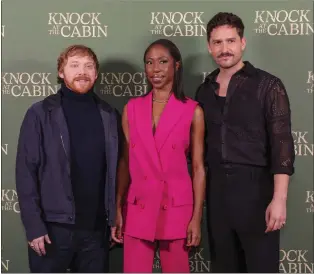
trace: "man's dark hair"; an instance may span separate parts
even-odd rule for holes
[[[143,58],[144,64],[146,61],[146,56],[149,51],[152,47],[156,45],[160,45],[167,49],[174,60],[173,69],[174,67],[174,79],[173,84],[172,91],[176,99],[181,100],[179,101],[185,102],[187,99],[184,93],[183,84],[183,66],[182,57],[180,52],[176,45],[171,41],[167,39],[159,39],[150,44],[145,51]],[[179,66],[178,70],[176,70],[176,62],[179,62]],[[149,82],[149,88],[151,91],[151,85]]]
[[[219,12],[208,22],[207,27],[207,41],[211,40],[210,39],[211,33],[214,28],[221,26],[227,25],[236,29],[240,37],[243,38],[244,32],[244,28],[245,28],[241,18],[236,15],[232,13],[224,12]]]

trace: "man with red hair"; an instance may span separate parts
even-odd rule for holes
[[[82,45],[72,45],[63,51],[58,58],[58,78],[61,83],[61,88],[56,94],[49,96],[43,100],[32,105],[27,111],[22,124],[18,143],[16,163],[16,186],[20,205],[22,221],[26,231],[26,235],[29,245],[29,264],[31,272],[65,272],[72,265],[77,272],[106,272],[108,264],[109,234],[108,227],[112,226],[115,219],[115,178],[118,153],[118,131],[116,111],[107,103],[99,99],[93,91],[95,82],[98,75],[99,63],[95,54],[90,48]]]

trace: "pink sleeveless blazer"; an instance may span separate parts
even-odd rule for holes
[[[164,109],[156,129],[155,135],[153,135],[152,124],[152,92],[146,96],[132,99],[127,103],[127,110],[129,129],[129,166],[131,181],[127,195],[124,225],[124,233],[130,236],[151,241],[155,240],[157,234],[159,239],[178,239],[186,238],[187,227],[191,219],[193,210],[193,195],[191,178],[188,172],[186,157],[190,142],[190,132],[192,120],[197,103],[189,98],[185,104],[178,100],[172,95]]]

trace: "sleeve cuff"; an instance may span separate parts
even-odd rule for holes
[[[291,176],[293,175],[295,171],[294,167],[280,167],[278,168],[273,168],[272,167],[271,172],[273,175],[280,174],[285,174]]]
[[[31,241],[35,239],[45,235],[48,233],[45,225],[44,222],[40,221],[38,221],[28,226],[30,227],[26,228],[26,236],[28,241]]]

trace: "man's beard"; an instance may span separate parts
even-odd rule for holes
[[[88,91],[92,89],[95,82],[90,79],[89,77],[85,76],[80,76],[75,78],[70,82],[69,80],[69,82],[65,79],[64,78],[66,86],[69,88],[73,91],[82,94],[87,93]]]
[[[227,69],[231,68],[235,66],[240,62],[241,58],[234,58],[234,56],[235,55],[227,53],[225,54],[223,53],[218,56],[216,61],[218,65],[222,68]],[[228,56],[233,57],[233,58],[229,60],[226,62],[220,61],[220,58],[226,57],[230,57]]]

